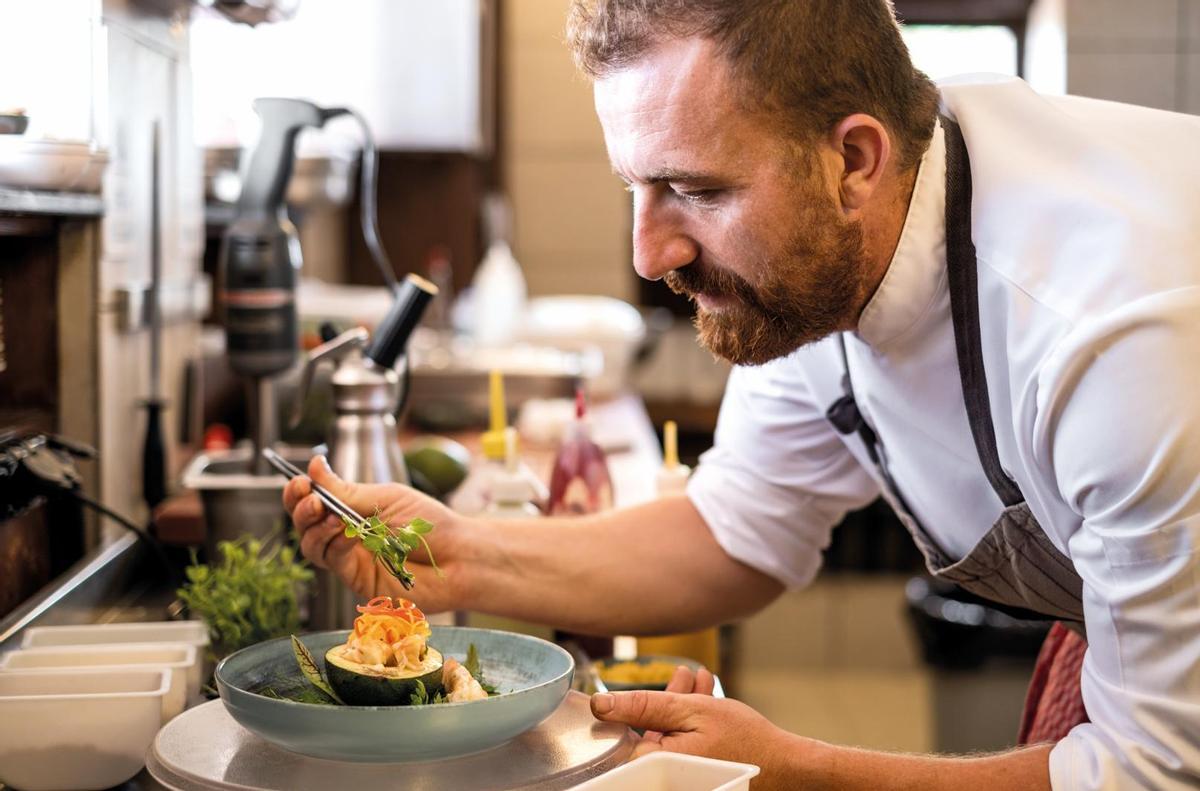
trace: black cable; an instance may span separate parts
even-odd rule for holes
[[[152,552],[162,565],[172,585],[180,584],[182,580],[176,567],[167,556],[163,544],[154,536],[125,517],[74,489],[62,489],[55,492],[62,492],[74,498],[82,504],[109,518],[124,528],[132,532],[149,547]]]
[[[365,241],[375,263],[379,269],[385,283],[395,295],[400,286],[381,242],[378,227],[377,191],[378,152],[369,126],[364,116],[357,110],[346,108],[346,113],[355,119],[361,128],[363,136],[362,170],[360,176],[361,207],[360,220]]]

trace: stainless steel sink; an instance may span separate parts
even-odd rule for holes
[[[282,503],[282,492],[287,480],[276,472],[256,476],[252,471],[252,449],[247,446],[231,450],[200,454],[185,468],[182,485],[199,493],[204,507],[206,529],[205,550],[208,558],[215,558],[217,543],[250,535],[264,540],[285,535],[290,528],[290,521]],[[305,470],[313,452],[309,448],[276,448],[285,458]]]

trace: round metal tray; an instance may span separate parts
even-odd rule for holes
[[[211,701],[181,714],[161,729],[147,755],[147,770],[159,783],[180,791],[226,789],[276,791],[305,791],[309,789],[393,787],[400,781],[405,788],[468,791],[479,789],[529,789],[551,791],[569,788],[618,766],[630,758],[636,737],[623,725],[598,722],[591,714],[587,695],[572,691],[549,719],[506,744],[481,753],[443,761],[395,764],[355,763],[315,759],[286,751],[246,731],[231,718],[221,701]]]

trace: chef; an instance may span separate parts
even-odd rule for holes
[[[640,750],[668,749],[761,765],[761,788],[1184,789],[1200,784],[1200,118],[1077,98],[1039,96],[1020,80],[979,78],[934,85],[912,66],[887,0],[577,0],[568,36],[578,62],[591,77],[612,167],[633,195],[635,270],[695,299],[700,342],[734,363],[715,438],[683,496],[594,517],[495,524],[456,515],[404,487],[347,485],[315,462],[310,474],[364,513],[379,507],[390,520],[421,515],[438,523],[433,546],[446,577],[417,564],[420,605],[499,613],[593,633],[653,633],[697,628],[742,617],[815,577],[832,524],[881,493],[893,505],[935,574],[1012,611],[1055,620],[1035,673],[1018,750],[963,758],[889,754],[839,747],[783,731],[738,701],[711,698],[711,675],[679,673],[668,691],[598,695],[594,714],[648,730]],[[310,560],[335,571],[362,596],[400,592],[297,480],[284,493]]]

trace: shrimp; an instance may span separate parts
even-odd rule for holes
[[[489,696],[464,666],[452,658],[446,658],[443,667],[443,684],[446,690],[446,699],[451,702],[459,702],[485,699]]]

